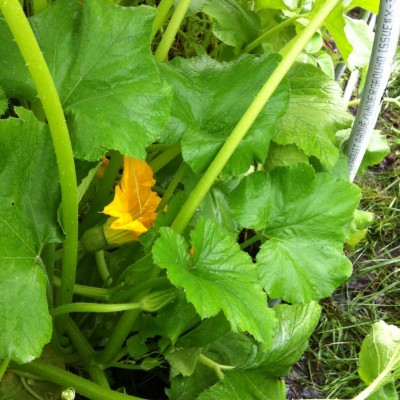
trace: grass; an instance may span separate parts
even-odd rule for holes
[[[352,398],[365,388],[357,373],[358,357],[362,341],[369,332],[373,323],[382,320],[390,324],[400,326],[400,165],[399,157],[400,151],[400,132],[397,124],[400,119],[400,110],[390,105],[384,111],[379,123],[383,131],[387,136],[392,151],[379,166],[373,167],[358,177],[356,183],[362,188],[363,196],[361,208],[375,213],[375,223],[369,228],[366,238],[354,248],[347,248],[346,252],[354,264],[354,272],[350,280],[336,291],[333,296],[322,302],[323,310],[319,325],[310,340],[310,345],[302,360],[294,369],[293,376],[288,382],[294,387],[289,393],[288,398],[320,398],[345,399]],[[400,72],[398,79],[393,81],[398,83],[400,92]],[[400,381],[397,386],[400,392]]]

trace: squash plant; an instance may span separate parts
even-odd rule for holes
[[[0,359],[1,395],[14,399],[25,386],[27,398],[49,396],[71,398],[73,390],[89,399],[155,398],[166,391],[169,399],[284,399],[286,393],[283,378],[302,354],[321,314],[318,300],[328,296],[351,275],[352,266],[342,251],[344,242],[357,230],[355,217],[361,191],[347,180],[346,160],[335,134],[351,126],[352,119],[341,99],[341,90],[331,77],[334,60],[321,46],[331,30],[346,61],[355,50],[344,33],[346,9],[336,0],[308,2],[189,1],[181,0],[173,10],[172,1],[122,2],[118,5],[96,0],[29,1],[24,13],[18,0],[1,0],[0,39],[0,149],[2,161],[0,169]],[[132,388],[117,380],[123,370],[131,374]],[[142,383],[161,375],[156,385]],[[177,32],[185,17],[185,29]]]

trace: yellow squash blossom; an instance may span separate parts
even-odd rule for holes
[[[104,208],[103,212],[111,217],[104,225],[104,234],[106,239],[109,244],[116,244],[120,245],[132,241],[138,240],[139,236],[148,231],[153,224],[157,216],[156,210],[161,200],[157,193],[150,190],[155,183],[153,177],[153,173],[149,165],[144,161],[136,160],[129,157],[124,157],[124,167],[120,185],[116,186],[114,200]]]

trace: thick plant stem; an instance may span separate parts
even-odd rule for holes
[[[157,14],[155,19],[154,19],[152,32],[151,35],[151,40],[153,40],[157,32],[160,28],[164,22],[172,6],[173,6],[174,0],[161,0],[157,8]]]
[[[59,300],[60,304],[71,303],[76,272],[78,241],[78,204],[77,183],[72,149],[69,134],[62,107],[53,80],[33,32],[18,0],[0,0],[0,8],[27,65],[35,85],[48,121],[57,159],[60,180],[62,199],[62,214],[63,228],[66,234],[66,239],[64,243],[62,277]]]
[[[156,61],[161,62],[165,61],[167,59],[169,50],[173,42],[181,24],[188,8],[190,4],[191,0],[180,0],[169,23],[167,28],[163,35],[162,39],[155,53],[155,57]]]
[[[194,189],[178,214],[171,226],[178,233],[182,233],[186,227],[196,210],[235,150],[254,122],[279,84],[313,35],[326,18],[339,2],[339,0],[328,0],[316,13],[309,23],[290,43],[290,48],[255,98],[242,117]]]
[[[38,376],[44,379],[57,384],[63,387],[73,387],[77,393],[91,400],[145,400],[141,398],[113,391],[102,387],[88,380],[66,371],[47,362],[37,360],[27,364],[20,365],[14,364],[12,366],[13,370],[19,372],[23,372]]]

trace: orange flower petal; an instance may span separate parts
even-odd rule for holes
[[[112,223],[106,223],[105,232],[107,238],[106,229],[124,230],[132,232],[133,240],[137,240],[140,235],[148,230],[153,224],[157,216],[156,208],[161,200],[157,193],[152,191],[151,188],[155,183],[153,177],[153,173],[149,165],[144,161],[136,160],[129,157],[124,157],[124,168],[121,180],[120,185],[116,187],[114,200],[104,208],[103,212],[112,217]]]

